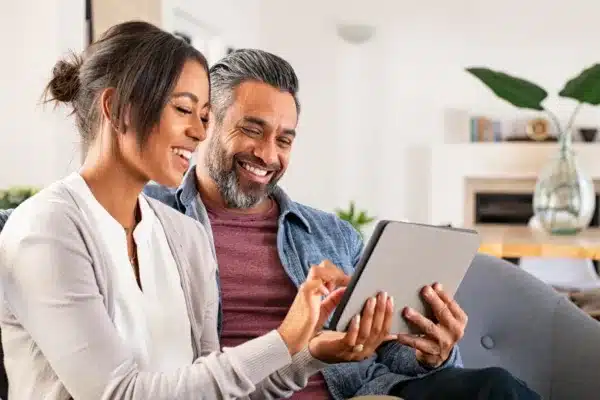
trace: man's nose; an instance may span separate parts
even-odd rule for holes
[[[278,164],[278,153],[276,144],[270,140],[265,140],[267,141],[262,141],[255,147],[254,151],[254,155],[258,157],[266,164],[270,166]]]

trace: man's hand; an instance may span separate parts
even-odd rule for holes
[[[443,291],[441,284],[437,283],[432,286],[426,286],[422,291],[422,295],[430,305],[435,316],[439,323],[435,323],[414,310],[408,308],[404,310],[404,317],[421,329],[424,334],[418,336],[407,334],[398,335],[398,341],[403,344],[415,348],[417,360],[421,363],[433,368],[438,367],[446,361],[456,343],[462,339],[468,318],[464,311],[450,296]]]
[[[394,308],[393,309],[393,299],[381,292],[377,297],[370,298],[366,303],[360,316],[355,316],[350,323],[347,332],[321,331],[309,343],[309,350],[314,357],[326,363],[334,363],[348,361],[361,361],[371,356],[384,341],[396,339],[395,335],[389,335]]]

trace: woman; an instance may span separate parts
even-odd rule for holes
[[[209,113],[209,84],[206,60],[198,51],[174,36],[144,22],[127,22],[111,28],[80,57],[57,62],[48,89],[50,100],[71,105],[87,152],[81,170],[39,192],[14,211],[0,236],[0,264],[4,293],[1,327],[11,399],[195,399],[283,397],[302,387],[310,375],[326,365],[321,360],[338,362],[339,342],[314,338],[315,327],[321,326],[341,297],[338,289],[322,300],[336,285],[345,285],[348,278],[330,264],[313,268],[306,283],[302,287],[279,329],[236,347],[220,351],[216,326],[218,304],[214,262],[205,232],[197,222],[140,194],[149,181],[176,187],[184,175],[197,144],[204,139]],[[350,346],[358,331],[354,326],[344,338]]]

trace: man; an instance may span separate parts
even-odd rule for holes
[[[196,166],[191,168],[180,187],[174,191],[150,185],[146,192],[201,222],[212,238],[219,267],[222,312],[219,327],[224,346],[235,345],[262,334],[280,323],[294,297],[297,287],[306,277],[309,267],[328,258],[350,275],[360,255],[363,244],[359,234],[348,224],[333,215],[293,202],[277,185],[287,168],[295,137],[300,108],[297,97],[298,81],[293,68],[281,58],[263,51],[246,49],[233,52],[210,69],[212,113],[207,141],[200,145]],[[413,312],[406,317],[431,333],[423,337],[402,336],[398,342],[387,342],[379,348],[376,355],[364,361],[333,365],[311,379],[307,388],[295,394],[294,398],[319,399],[331,398],[342,399],[365,394],[393,394],[407,399],[474,398],[532,399],[538,397],[503,369],[467,370],[459,368],[461,361],[456,343],[462,336],[466,322],[464,311],[438,287],[428,288],[424,294],[429,301],[446,302],[448,312],[438,325]]]
[[[297,98],[298,80],[291,66],[279,57],[261,50],[239,50],[230,54],[210,69],[212,113],[207,141],[200,145],[196,166],[191,168],[176,191],[150,184],[145,192],[202,223],[213,242],[213,250],[218,261],[221,308],[219,327],[223,346],[234,346],[264,333],[279,325],[291,304],[297,288],[306,278],[309,267],[328,259],[351,275],[364,245],[359,234],[347,223],[330,214],[294,202],[276,185],[286,170],[295,138],[300,106]],[[464,398],[535,399],[540,398],[507,372],[498,368],[475,370],[462,369],[457,343],[466,326],[466,316],[461,308],[437,286],[425,288],[424,295],[429,302],[445,303],[445,312],[437,325],[415,312],[405,314],[407,318],[429,333],[421,337],[405,336],[380,346],[374,356],[362,361],[331,365],[310,380],[307,387],[294,395],[293,399],[341,399],[370,394],[391,394],[408,399],[460,399]]]

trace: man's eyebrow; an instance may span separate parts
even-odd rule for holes
[[[264,120],[258,117],[249,116],[245,116],[242,121],[252,123],[257,125],[264,129],[268,126],[268,123]],[[289,135],[296,137],[296,131],[293,129],[283,129],[283,133]]]
[[[244,116],[243,119],[244,122],[247,122],[255,124],[263,128],[267,127],[268,125],[266,121],[260,118],[251,116]]]

